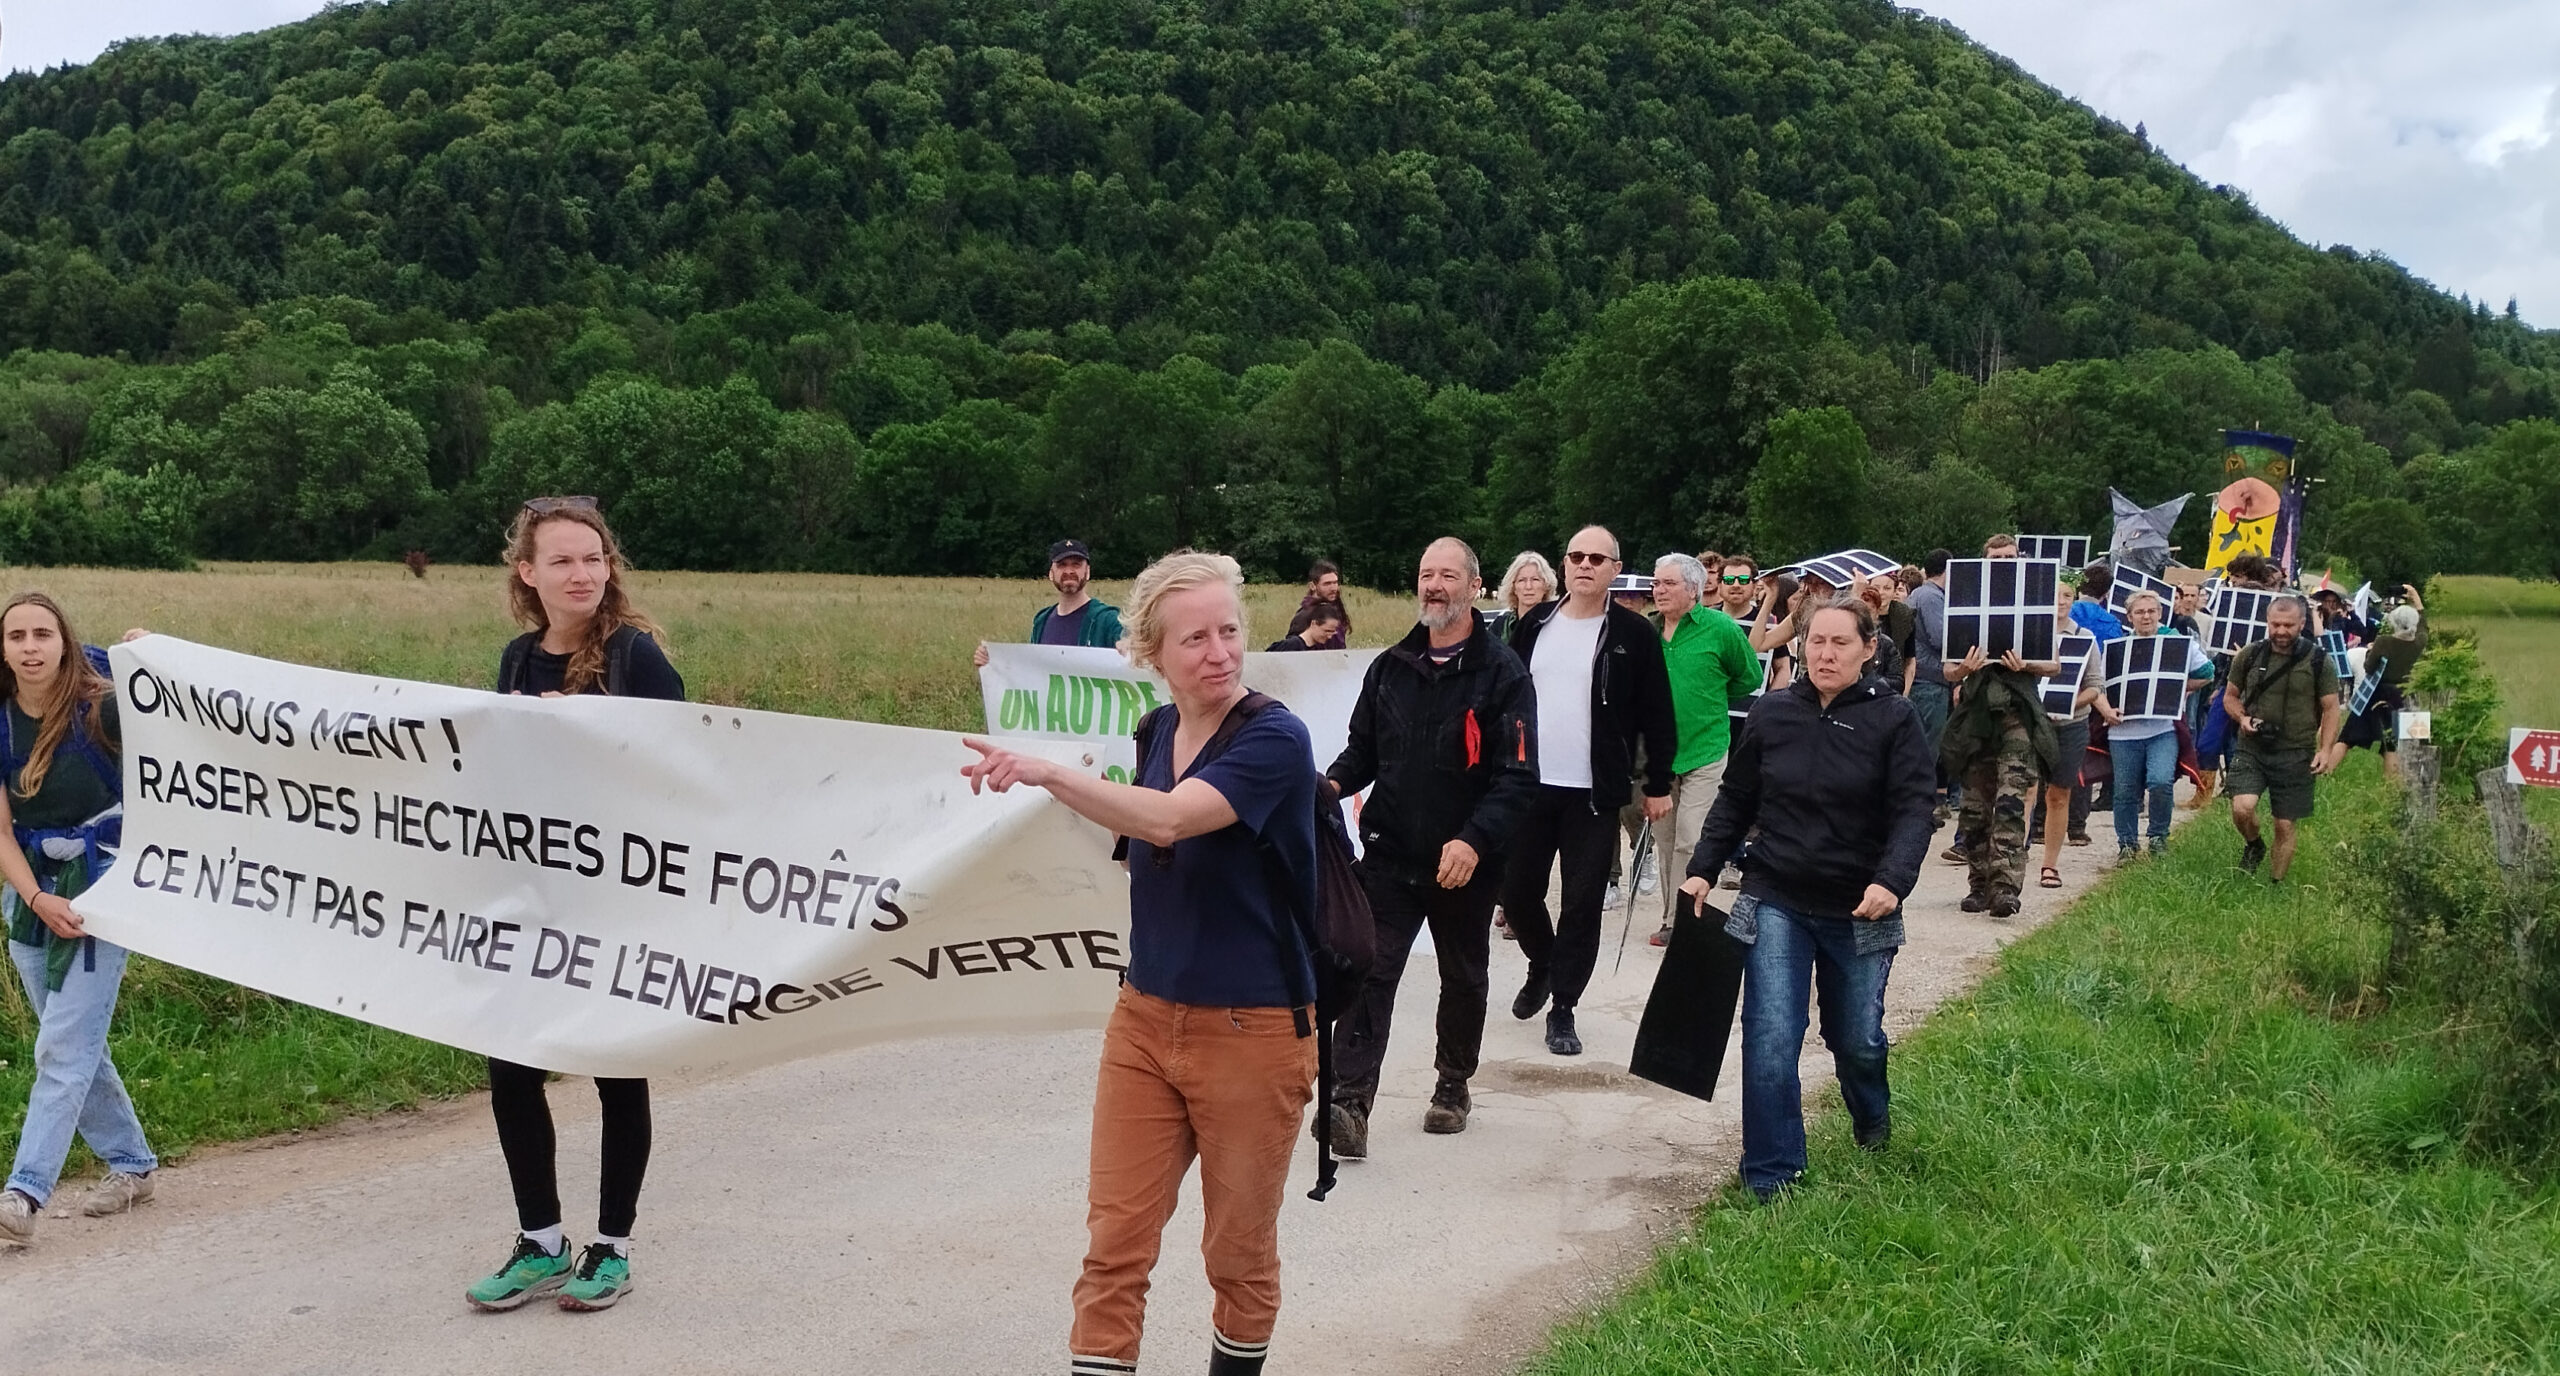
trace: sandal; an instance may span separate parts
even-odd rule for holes
[[[2047,866],[2042,868],[2039,883],[2040,887],[2050,889],[2062,887],[2063,882],[2056,867]]]

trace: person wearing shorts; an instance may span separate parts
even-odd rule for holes
[[[2304,599],[2291,595],[2273,602],[2267,613],[2268,638],[2243,648],[2232,662],[2224,709],[2238,729],[2224,780],[2235,826],[2244,842],[2238,867],[2250,874],[2265,860],[2272,881],[2281,882],[2289,868],[2297,840],[2295,824],[2313,815],[2316,777],[2334,770],[2346,749],[2338,740],[2343,725],[2338,680],[2332,661],[2306,634],[2310,611]],[[2260,831],[2261,798],[2272,817],[2272,849]]]

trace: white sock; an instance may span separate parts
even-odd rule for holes
[[[608,1247],[628,1261],[630,1255],[630,1239],[626,1237],[611,1237],[599,1235],[594,1240],[594,1244]]]
[[[548,1255],[558,1256],[566,1245],[562,1226],[556,1224],[542,1230],[524,1231],[521,1236],[540,1245]]]

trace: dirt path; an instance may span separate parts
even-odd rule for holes
[[[78,1181],[59,1192],[34,1249],[0,1256],[0,1312],[11,1316],[1,1368],[16,1372],[474,1372],[573,1369],[597,1358],[711,1372],[788,1370],[966,1376],[1063,1371],[1069,1288],[1082,1252],[1082,1180],[1096,1033],[909,1043],[842,1053],[718,1082],[658,1085],[655,1152],[635,1250],[636,1292],[614,1312],[475,1314],[460,1289],[502,1259],[511,1235],[509,1195],[483,1098],[201,1156],[164,1172],[158,1200],[125,1219],[77,1218]],[[1506,1007],[1524,969],[1515,945],[1496,940],[1494,1009],[1470,1130],[1452,1139],[1422,1135],[1435,973],[1420,953],[1405,984],[1370,1152],[1323,1205],[1293,1197],[1283,1219],[1287,1293],[1273,1369],[1313,1376],[1489,1373],[1514,1367],[1555,1321],[1609,1295],[1730,1175],[1740,1139],[1734,1053],[1722,1101],[1703,1104],[1625,1074],[1634,1025],[1658,965],[1641,912],[1619,973],[1615,914],[1581,1021],[1588,1055],[1559,1060]],[[1958,913],[1962,871],[1932,859],[1909,911],[1911,940],[1892,972],[1887,1027],[1899,1034],[1978,980],[2001,946],[2057,912],[2113,859],[2103,816],[2098,846],[2063,851],[2064,890],[2029,890],[2027,912],[2004,922]],[[1208,1294],[1196,1259],[1196,1192],[1171,1227],[1150,1313],[1148,1371],[1185,1372],[1206,1363]],[[595,1103],[583,1081],[554,1085],[571,1237],[591,1231]],[[1809,1037],[1808,1083],[1827,1084],[1827,1060]],[[1313,1149],[1301,1144],[1298,1191],[1312,1178]]]

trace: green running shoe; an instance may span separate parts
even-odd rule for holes
[[[583,1250],[574,1275],[560,1291],[558,1306],[565,1311],[596,1311],[611,1307],[632,1289],[633,1281],[628,1259],[620,1252],[602,1244],[591,1244]]]
[[[466,1300],[475,1308],[493,1312],[510,1310],[538,1298],[560,1291],[570,1276],[570,1258],[565,1245],[559,1254],[546,1253],[537,1242],[519,1235],[507,1263],[496,1273],[477,1282],[466,1291]]]

